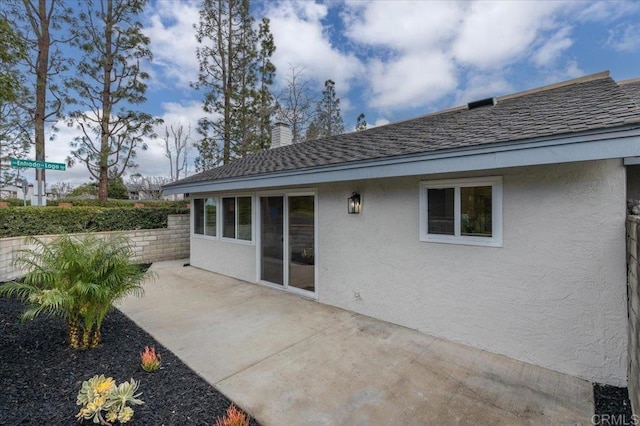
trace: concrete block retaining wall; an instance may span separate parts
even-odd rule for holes
[[[168,215],[168,228],[157,229],[105,232],[91,233],[95,235],[108,235],[120,232],[130,238],[135,255],[134,260],[140,263],[149,263],[166,260],[174,260],[188,258],[190,253],[190,230],[189,226],[190,220],[189,215]],[[24,243],[25,237],[0,238],[0,281],[6,281],[21,276],[23,272],[15,268],[12,264],[16,251],[29,247]],[[54,239],[57,235],[36,236],[46,242]],[[74,234],[80,236],[87,234]]]
[[[627,254],[628,276],[628,315],[629,321],[628,334],[628,357],[629,361],[628,376],[628,383],[629,395],[634,413],[640,413],[640,290],[638,287],[639,268],[638,255],[640,251],[639,245],[640,241],[640,216],[627,216]]]

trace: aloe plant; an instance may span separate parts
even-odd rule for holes
[[[0,295],[17,297],[28,305],[22,315],[22,320],[30,320],[42,314],[61,317],[67,321],[69,343],[72,348],[93,348],[99,345],[101,337],[101,327],[106,314],[112,309],[115,302],[129,295],[143,295],[142,282],[151,275],[132,262],[132,248],[127,238],[118,234],[105,238],[90,236],[81,237],[61,236],[48,243],[33,237],[27,238],[32,248],[19,251],[15,260],[15,265],[28,272],[21,282],[14,281],[0,287]]]

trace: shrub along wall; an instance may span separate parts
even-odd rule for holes
[[[168,214],[186,214],[189,210],[185,207],[173,206],[168,207],[143,207],[139,208],[123,207],[117,208],[95,207],[75,207],[71,208],[49,207],[17,207],[0,209],[0,238],[11,237],[21,237],[31,235],[38,235],[72,233],[132,230],[166,228]]]
[[[165,216],[166,227],[162,229],[145,229],[122,231],[115,231],[125,235],[130,239],[135,255],[134,261],[141,263],[151,263],[156,261],[184,259],[189,257],[190,246],[189,241],[190,235],[189,222],[191,217],[187,214]],[[25,243],[25,237],[0,238],[0,282],[9,280],[23,275],[22,271],[15,269],[12,263],[15,256],[14,253],[18,250],[29,248]],[[40,235],[36,237],[47,242],[54,239],[57,235]],[[113,232],[101,232],[97,235],[108,235]]]
[[[57,200],[47,199],[47,207],[56,206],[63,204],[71,204],[72,206],[97,207],[137,207],[140,203],[147,207],[165,207],[186,208],[189,203],[188,200],[180,200],[176,201],[164,200],[123,200],[109,199],[106,201],[100,201],[96,199],[88,199],[69,198]],[[0,198],[0,203],[5,203],[9,206],[14,207],[22,207],[24,203],[23,200],[15,198]],[[30,199],[27,199],[27,206],[31,206]]]

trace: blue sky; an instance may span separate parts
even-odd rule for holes
[[[346,129],[352,131],[358,114],[364,112],[369,126],[386,124],[487,97],[511,93],[606,70],[617,80],[640,77],[640,1],[500,1],[437,2],[433,1],[253,1],[252,6],[256,18],[269,17],[277,48],[273,60],[278,70],[274,92],[280,92],[291,65],[304,70],[305,77],[312,80],[319,96],[325,79],[334,79],[340,99]],[[196,42],[193,27],[198,19],[199,1],[152,0],[141,19],[151,43],[154,60],[148,67],[152,77],[149,82],[148,101],[142,108],[172,124],[194,125],[202,115],[201,96],[188,85],[197,78]],[[146,176],[168,176],[168,161],[164,158],[159,141],[149,141],[150,149],[139,154],[140,173]],[[64,161],[74,130],[62,126],[56,142],[47,146],[47,161]],[[78,165],[65,172],[49,173],[48,182],[65,181],[76,184],[88,181],[88,173]],[[194,148],[189,154],[191,163],[197,154]]]

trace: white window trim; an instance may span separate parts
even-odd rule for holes
[[[501,176],[490,176],[492,177],[471,178],[425,181],[420,182],[419,204],[420,236],[420,241],[428,242],[493,247],[502,247],[503,242],[502,238],[503,226],[502,220],[503,200],[503,185]],[[460,187],[492,186],[492,237],[466,236],[461,235],[460,228]],[[428,234],[428,196],[427,189],[450,188],[455,188],[454,203],[454,235]]]
[[[255,245],[255,221],[256,213],[255,215],[256,208],[254,195],[249,193],[240,193],[236,194],[221,195],[219,198],[220,214],[218,222],[218,231],[217,233],[220,237],[221,241],[229,242],[246,245]],[[237,239],[238,233],[238,199],[243,197],[248,197],[251,201],[251,240]],[[224,225],[224,214],[225,216],[223,201],[226,198],[235,198],[235,237],[223,237]]]
[[[192,198],[191,201],[190,214],[191,212],[190,224],[191,222],[190,231],[191,237],[212,240],[219,240],[220,230],[220,220],[219,222],[220,202],[219,197],[215,196],[204,196],[197,196]],[[216,199],[217,210],[216,225],[216,236],[207,235],[206,233],[201,234],[194,232],[195,224],[195,199]],[[203,229],[207,230],[206,229],[206,209],[204,213],[204,218]],[[205,205],[206,207],[206,200]]]

